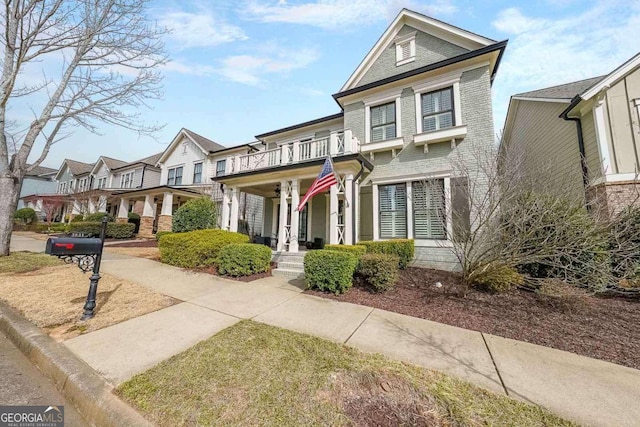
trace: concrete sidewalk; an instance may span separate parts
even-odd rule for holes
[[[562,351],[534,345],[367,307],[334,301],[302,294],[302,283],[288,283],[284,278],[270,277],[249,283],[236,282],[205,274],[193,273],[142,258],[106,256],[102,268],[103,272],[132,281],[183,301],[183,303],[66,341],[65,345],[113,383],[117,384],[184,350],[242,319],[247,319],[306,333],[353,346],[367,352],[382,353],[394,359],[445,372],[496,392],[543,406],[560,415],[586,425],[607,426],[635,426],[640,418],[640,371]],[[20,241],[20,245],[28,246],[32,243]]]

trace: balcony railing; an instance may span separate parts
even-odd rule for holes
[[[331,157],[359,152],[359,141],[352,136],[351,130],[347,130],[331,132],[329,136],[305,141],[299,141],[282,145],[277,148],[244,155],[238,155],[227,159],[226,164],[225,175],[234,174],[268,168],[293,164],[324,158],[330,155]]]

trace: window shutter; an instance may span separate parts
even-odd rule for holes
[[[400,60],[404,60],[410,58],[411,54],[410,47],[410,42],[407,42],[401,45],[401,56]]]

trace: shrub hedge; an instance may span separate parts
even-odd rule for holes
[[[169,235],[173,233],[172,231],[157,231],[155,235],[156,240],[159,241],[162,236],[164,236]]]
[[[316,288],[322,291],[328,291],[337,294],[343,293],[352,286],[354,273],[358,262],[357,255],[344,251],[324,250],[315,250],[308,253],[304,259],[304,269],[306,282],[310,288]]]
[[[348,245],[330,244],[324,245],[324,249],[329,250],[342,251],[351,253],[355,255],[359,258],[367,251],[367,247],[363,245]]]
[[[230,244],[239,243],[248,243],[248,236],[241,234],[218,229],[210,229],[208,230],[198,230],[190,232],[166,234],[162,236],[158,243],[162,262],[180,267],[186,268],[203,267],[213,265],[216,261],[222,248]]]
[[[211,229],[217,226],[217,213],[216,204],[209,198],[201,198],[191,200],[180,206],[173,215],[172,222],[172,232],[187,232],[196,230]]]
[[[356,272],[357,277],[365,284],[372,287],[376,292],[383,292],[393,288],[397,279],[399,266],[399,258],[397,255],[381,254],[372,253],[372,254],[365,253],[360,256]]]
[[[21,208],[16,211],[14,215],[14,219],[26,225],[31,224],[37,222],[38,218],[36,213],[34,209],[30,208]]]
[[[505,265],[493,263],[489,265],[482,271],[477,274],[472,280],[474,286],[483,290],[496,293],[501,293],[509,291],[518,286],[523,284],[524,280],[523,276],[514,268]]]
[[[272,253],[270,248],[264,245],[248,243],[242,243],[238,244],[230,244],[221,248],[217,261],[217,267],[220,274],[232,276],[247,276],[268,271],[270,267]]]
[[[84,216],[84,222],[101,222],[105,216],[107,216],[108,222],[114,222],[115,219],[112,214],[108,214],[104,212],[97,212],[99,213],[88,214]]]
[[[394,255],[398,256],[399,260],[399,269],[406,269],[410,262],[413,260],[415,251],[413,239],[392,239],[394,240],[376,241],[361,241],[356,245],[362,245],[367,247],[367,253],[374,253]]]
[[[80,233],[95,237],[100,235],[102,224],[101,222],[70,222],[66,228],[66,231],[70,233]],[[123,239],[133,237],[135,228],[134,224],[124,223],[107,223],[106,238]]]

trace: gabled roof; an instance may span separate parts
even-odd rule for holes
[[[272,131],[262,134],[256,136],[257,139],[259,139],[270,136],[290,131],[325,122],[341,118],[345,115],[342,112],[309,121]]]
[[[58,170],[54,178],[58,180],[62,171],[64,170],[65,166],[69,169],[70,173],[74,176],[78,176],[86,174],[89,174],[92,170],[95,164],[91,164],[77,161],[68,159],[65,159]]]
[[[105,156],[101,156],[98,160],[94,165],[91,171],[91,173],[96,173],[99,164],[102,163],[106,166],[109,171],[113,170],[126,164],[127,162]]]
[[[190,140],[203,151],[204,154],[208,154],[214,152],[225,149],[225,147],[194,132],[183,127],[176,135],[172,141],[158,159],[156,163],[162,162],[169,153],[174,150],[176,146],[180,141],[182,136],[184,136]]]
[[[378,40],[340,90],[340,92],[344,92],[357,86],[362,78],[373,64],[394,39],[400,30],[404,25],[408,25],[446,41],[464,48],[471,51],[496,43],[496,41],[479,35],[427,16],[407,9],[402,9],[394,20]]]
[[[41,166],[36,166],[29,172],[25,175],[30,176],[36,177],[50,175],[56,174],[57,170],[52,168]],[[28,168],[32,165],[27,165]]]
[[[133,166],[140,165],[144,165],[156,167],[158,161],[164,152],[160,152],[147,157],[130,162],[120,167],[113,169],[115,170],[119,170],[128,168]]]
[[[520,98],[545,99],[552,99],[565,100],[569,101],[603,79],[606,76],[601,76],[568,83],[545,88],[521,93],[514,95],[516,99]]]

